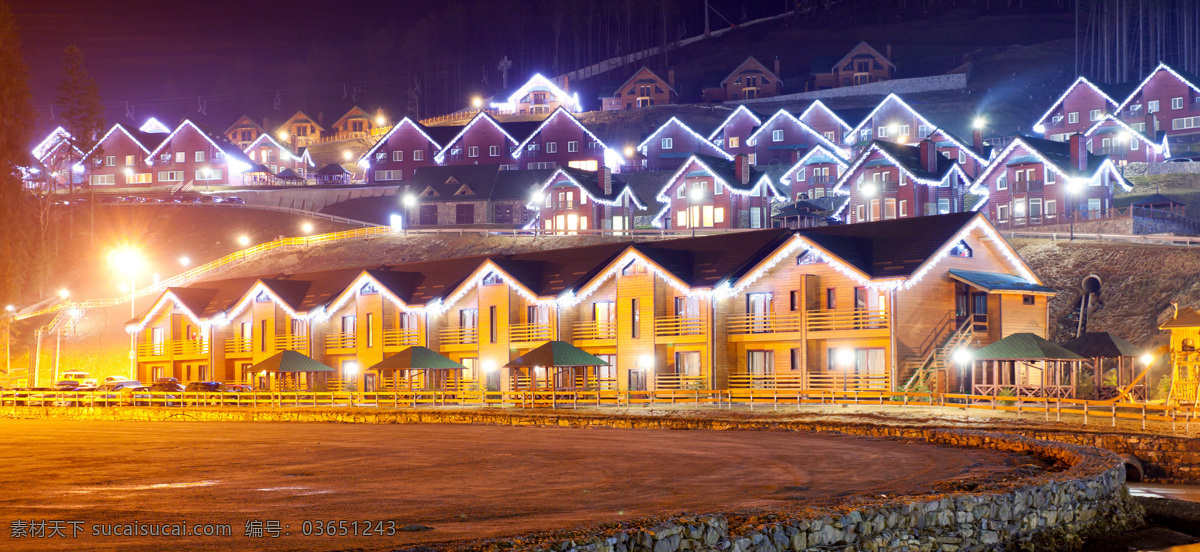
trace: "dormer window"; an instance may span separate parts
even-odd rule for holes
[[[966,244],[965,240],[960,240],[950,251],[951,256],[967,258],[973,257],[973,251],[970,246]]]
[[[493,271],[485,275],[482,280],[482,285],[498,285],[503,283],[502,279],[500,278],[498,274]]]
[[[374,295],[379,293],[378,289],[372,282],[367,282],[361,287],[359,291],[360,295]]]
[[[270,302],[271,298],[266,291],[260,291],[255,298],[255,302],[260,303]]]

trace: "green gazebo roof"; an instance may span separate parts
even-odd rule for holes
[[[1085,360],[1082,356],[1053,343],[1032,333],[1016,333],[986,346],[972,353],[973,360]]]
[[[283,373],[322,372],[334,372],[334,369],[303,354],[295,351],[287,350],[276,354],[254,365],[251,370]]]
[[[1088,332],[1077,338],[1063,344],[1063,347],[1069,350],[1087,358],[1101,357],[1106,358],[1114,358],[1124,356],[1137,357],[1145,353],[1142,349],[1119,337],[1107,332]]]
[[[379,371],[406,370],[460,370],[467,369],[464,365],[428,348],[421,346],[412,346],[384,359],[368,368],[368,370]]]
[[[607,366],[609,363],[565,341],[550,341],[511,361],[505,367],[511,368],[520,367],[549,366],[558,367]]]

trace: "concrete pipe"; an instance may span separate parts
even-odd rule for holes
[[[1143,479],[1144,469],[1142,463],[1138,458],[1130,454],[1119,454],[1120,457],[1124,463],[1124,465],[1126,472],[1126,482],[1139,482]]]

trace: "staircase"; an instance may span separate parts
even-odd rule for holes
[[[931,349],[925,357],[920,359],[912,358],[905,361],[901,374],[912,373],[900,390],[910,392],[919,386],[928,385],[933,374],[940,370],[944,370],[952,360],[953,352],[972,340],[973,336],[974,322],[973,317],[969,317],[952,333],[951,333],[942,344]]]
[[[194,187],[194,180],[190,180],[181,183],[173,188],[172,187],[171,194],[173,195],[192,190]]]

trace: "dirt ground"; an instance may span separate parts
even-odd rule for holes
[[[855,494],[890,495],[928,492],[940,482],[967,477],[993,477],[1030,463],[1030,458],[991,451],[960,449],[829,434],[777,432],[675,431],[423,425],[364,425],[168,422],[89,422],[54,420],[0,420],[0,550],[294,549],[299,550],[372,549],[564,528],[680,511],[713,511],[810,502]],[[227,523],[233,531],[230,537],[136,537],[92,536],[93,525],[134,522]],[[398,532],[390,536],[304,536],[304,520],[395,521],[395,528],[418,524],[431,530]],[[10,531],[13,520],[83,521],[79,538],[54,539],[13,538]],[[280,521],[280,538],[246,538],[247,521]]]

